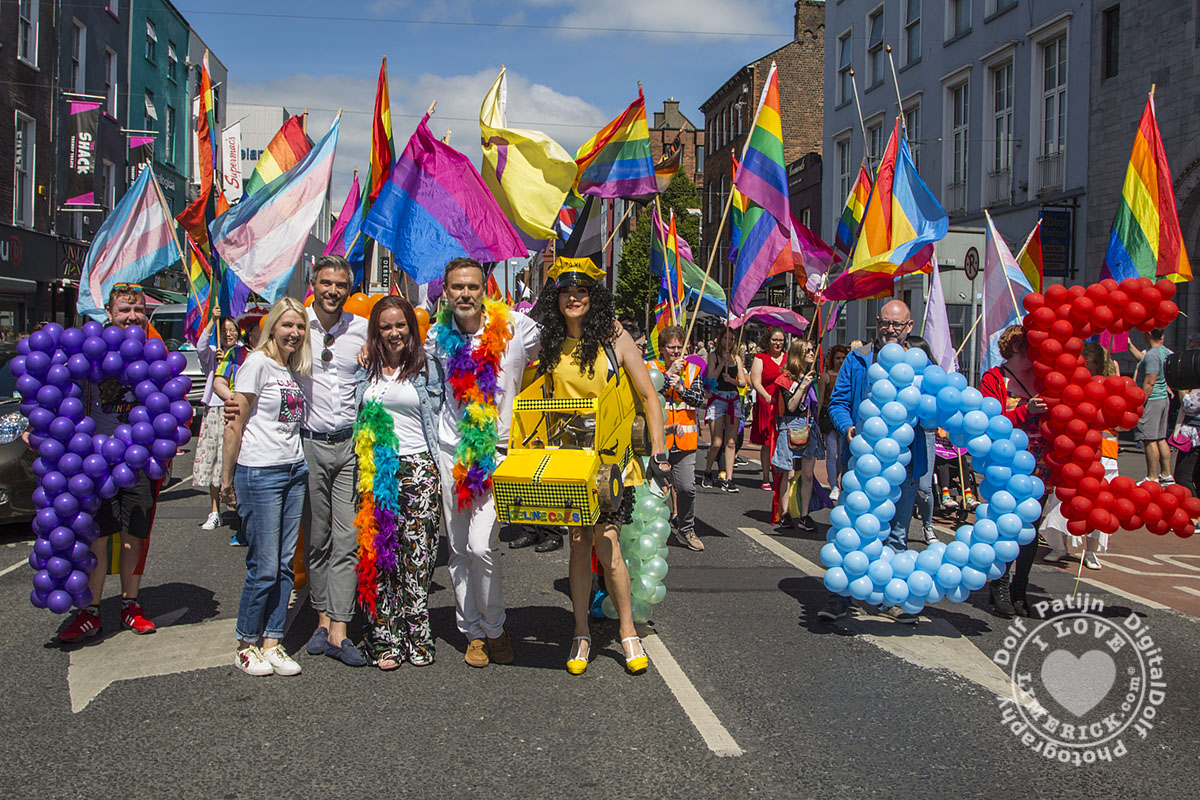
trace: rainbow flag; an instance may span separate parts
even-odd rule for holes
[[[363,209],[362,196],[356,171],[350,189],[323,253],[344,256],[354,269],[352,288],[361,284],[364,259],[364,239],[361,233],[363,218]]]
[[[851,254],[860,231],[865,210],[872,186],[872,181],[864,165],[860,165],[860,172],[846,200],[845,206],[838,223],[835,238],[835,247],[847,256]]]
[[[466,255],[483,262],[494,262],[529,256],[526,246],[498,206],[479,173],[467,157],[437,139],[428,128],[426,114],[393,166],[387,182],[363,222],[363,232],[392,251],[396,264],[421,285],[442,276],[444,266],[453,258]]]
[[[895,278],[914,272],[926,272],[932,270],[933,243],[943,238],[948,231],[948,217],[944,209],[918,175],[906,140],[900,131],[898,118],[870,193],[857,243],[854,247],[850,263],[824,293],[826,300],[850,300],[891,295]]]
[[[247,348],[246,346],[239,344],[227,350],[219,362],[215,370],[215,375],[224,378],[233,386],[235,376],[237,371],[245,360]]]
[[[660,333],[670,325],[679,324],[675,320],[675,314],[670,298],[671,289],[668,284],[667,272],[662,272],[660,279],[660,286],[655,309],[655,324],[648,337],[650,348],[650,355],[656,359],[660,353],[658,343]]]
[[[1043,259],[1040,232],[1041,220],[1039,219],[1034,228],[1029,234],[1016,259],[1018,265],[1030,284],[1034,292],[1041,293],[1043,284]]]
[[[734,179],[734,188],[746,196],[747,205],[743,218],[736,263],[732,280],[733,294],[730,310],[734,315],[744,313],[756,292],[779,261],[786,261],[788,269],[795,263],[791,244],[791,219],[780,114],[777,67],[773,63],[764,85],[755,118],[755,125],[748,138],[741,163]]]
[[[1156,121],[1154,95],[1151,91],[1138,127],[1101,274],[1101,279],[1110,277],[1118,281],[1143,276],[1151,279],[1166,278],[1175,282],[1189,281],[1193,276],[1181,232],[1171,174]]]
[[[391,124],[386,59],[385,55],[381,64],[375,101],[370,154],[369,192],[365,206],[368,207],[374,203],[387,180],[394,160],[394,149]]]
[[[644,198],[655,194],[658,190],[645,111],[644,97],[639,87],[639,97],[622,113],[581,146],[576,155],[578,170],[575,186],[577,193],[609,198]]]
[[[736,180],[739,164],[736,155],[731,154],[732,167],[731,172],[732,184],[731,189],[732,195],[731,199],[730,212],[731,235],[729,253],[729,261],[736,263],[740,244],[743,220],[747,206],[747,201],[745,197],[736,187]]]
[[[185,234],[187,249],[188,292],[185,319],[185,339],[194,346],[210,317],[211,305],[212,270],[200,249],[191,236]]]
[[[660,194],[666,191],[680,168],[682,161],[683,148],[677,139],[672,150],[661,158],[655,165],[655,174],[657,190]]]
[[[289,118],[272,139],[267,148],[260,157],[251,176],[246,181],[244,187],[244,196],[250,196],[294,166],[313,148],[304,130],[304,115],[297,115]]]
[[[197,142],[199,162],[199,174],[201,186],[200,195],[207,195],[212,186],[216,162],[215,103],[209,68],[209,52],[206,48],[201,65],[199,95],[200,108],[197,123]]]
[[[493,272],[488,275],[486,286],[486,293],[488,298],[494,300],[503,300],[503,295]]]
[[[672,324],[679,324],[680,308],[684,298],[685,291],[679,256],[678,238],[672,208],[669,225],[664,225],[659,214],[659,210],[656,205],[652,210],[650,262],[650,272],[654,275],[665,276],[666,294],[669,315]]]

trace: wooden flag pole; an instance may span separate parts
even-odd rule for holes
[[[955,354],[956,359],[969,341],[971,337],[982,320],[984,315],[980,314],[976,319],[964,340],[956,350]]]
[[[606,252],[609,246],[615,237],[616,233],[629,216],[632,211],[634,206],[633,202],[627,201],[627,208],[619,221],[614,226],[607,239],[601,252]]]

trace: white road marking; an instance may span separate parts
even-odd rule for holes
[[[1001,697],[1014,697],[1014,688],[1011,678],[945,619],[924,619],[916,626],[900,625],[888,618],[876,616],[851,616],[841,623],[878,647],[919,667],[951,671]],[[740,527],[741,532],[809,576],[820,579],[823,575],[824,568],[798,554],[780,542],[753,528]],[[1018,689],[1017,703],[1027,704],[1033,700]]]
[[[1157,610],[1170,611],[1175,611],[1168,606],[1158,602],[1119,588],[1110,584],[1085,576],[1081,576],[1079,580],[1115,595]]]
[[[1173,586],[1173,588],[1179,591],[1195,596],[1200,597],[1200,590],[1192,587],[1180,585]]]
[[[28,557],[19,562],[10,566],[0,570],[0,576],[8,574],[16,570],[21,567],[29,564]]]
[[[169,624],[180,618],[187,608],[155,618],[159,630],[152,635],[140,636],[128,631],[121,631],[102,642],[71,651],[67,678],[72,712],[79,713],[109,685],[117,681],[165,675],[216,667],[233,665],[236,641],[235,632],[236,619],[219,619],[196,624],[174,626]]]
[[[712,752],[719,757],[734,757],[743,755],[743,751],[707,704],[657,634],[651,634],[642,639],[643,646],[656,669]]]

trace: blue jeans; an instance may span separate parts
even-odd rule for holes
[[[295,463],[262,467],[237,466],[234,481],[243,533],[248,543],[245,580],[240,600],[235,633],[240,642],[255,642],[261,637],[278,639],[283,637],[288,605],[294,581],[292,562],[297,545],[307,486],[307,466],[303,460]]]
[[[917,512],[924,525],[928,525],[932,523],[934,503],[933,488],[933,475],[936,458],[935,445],[936,431],[925,431],[927,450],[927,468],[925,473],[918,479]]]

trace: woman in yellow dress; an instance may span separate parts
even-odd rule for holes
[[[559,259],[551,269],[534,313],[541,330],[541,350],[538,374],[551,376],[554,398],[597,397],[618,369],[623,369],[642,400],[651,442],[650,477],[668,488],[670,471],[665,449],[662,410],[639,348],[616,320],[612,293],[601,282],[605,273],[589,259]],[[573,674],[582,674],[590,658],[589,605],[591,589],[591,554],[594,549],[617,614],[622,647],[627,669],[635,675],[645,671],[649,663],[633,622],[630,581],[619,543],[620,526],[631,523],[634,487],[644,482],[639,458],[634,457],[625,471],[625,488],[616,511],[602,512],[595,526],[570,528],[569,580],[575,624],[574,637],[566,669]]]

